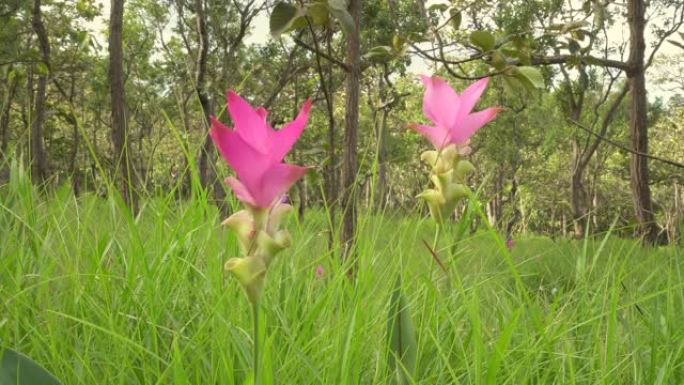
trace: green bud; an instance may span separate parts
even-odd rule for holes
[[[469,173],[474,171],[476,169],[475,168],[472,163],[466,160],[460,160],[456,162],[455,173],[455,177],[460,181],[464,181],[465,176]]]
[[[271,260],[282,250],[291,245],[291,239],[288,232],[284,230],[281,230],[276,233],[274,237],[272,237],[267,233],[261,230],[257,236],[257,242],[258,248],[257,255],[263,258],[266,266],[270,265]]]
[[[235,213],[221,223],[222,225],[227,226],[237,234],[240,247],[243,254],[247,254],[249,250],[254,234],[255,226],[252,213],[246,210],[242,210]]]
[[[259,301],[265,279],[266,267],[261,259],[256,257],[245,257],[241,258],[232,258],[226,262],[224,268],[235,276],[245,291],[250,301],[254,304],[258,303]]]
[[[441,223],[443,222],[442,216],[441,214],[443,206],[446,202],[443,195],[440,191],[432,189],[428,189],[417,195],[417,198],[424,199],[428,205],[431,215],[436,222]]]

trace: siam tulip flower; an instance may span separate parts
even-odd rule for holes
[[[509,251],[513,251],[512,250],[514,246],[514,242],[513,239],[509,238],[508,238],[506,242],[506,246]]]
[[[438,151],[449,145],[454,144],[465,152],[469,151],[468,145],[470,137],[480,128],[494,119],[501,110],[499,107],[492,107],[476,112],[471,112],[487,86],[489,78],[480,79],[465,89],[460,95],[444,80],[436,76],[430,77],[422,75],[422,82],[426,88],[423,99],[423,111],[426,117],[433,122],[434,126],[413,123],[411,127],[429,140]]]
[[[230,129],[213,117],[210,135],[222,156],[238,176],[226,178],[226,183],[230,185],[237,198],[245,204],[246,209],[236,212],[222,223],[233,230],[237,235],[242,257],[232,258],[224,265],[239,281],[253,305],[258,305],[267,269],[277,253],[291,244],[291,238],[287,231],[279,228],[282,217],[292,209],[285,194],[294,183],[303,176],[308,168],[284,163],[283,160],[301,134],[307,122],[311,104],[309,100],[305,102],[296,118],[276,131],[266,122],[267,112],[263,107],[255,109],[248,103],[234,92],[230,91],[226,94],[228,111],[234,123],[234,129]]]
[[[315,270],[315,274],[316,278],[322,278],[324,274],[324,269],[322,265],[318,265]]]
[[[225,180],[231,187],[237,198],[251,207],[263,209],[271,207],[275,200],[279,200],[296,181],[303,176],[307,168],[281,162],[301,134],[307,122],[311,104],[309,100],[305,102],[297,117],[291,122],[286,124],[278,131],[273,130],[266,121],[267,111],[262,107],[255,109],[234,92],[230,91],[227,93],[228,109],[235,126],[233,131],[213,117],[210,135],[223,157],[235,172],[238,178],[229,177]]]
[[[467,87],[460,96],[442,78],[421,76],[426,89],[423,99],[423,112],[436,126],[413,124],[409,126],[426,137],[436,149],[421,153],[421,159],[431,166],[430,179],[435,187],[427,189],[417,196],[426,201],[433,217],[440,225],[454,211],[459,201],[468,196],[469,191],[465,184],[466,174],[474,170],[474,166],[462,157],[470,153],[469,142],[471,136],[480,128],[495,118],[501,109],[497,107],[487,108],[478,112],[471,112],[488,84],[488,78],[482,79]]]

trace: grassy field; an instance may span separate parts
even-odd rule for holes
[[[433,242],[434,226],[429,219],[395,218],[389,215],[362,216],[358,240],[359,270],[356,282],[348,281],[343,268],[328,254],[325,213],[311,210],[302,221],[292,217],[289,225],[295,244],[281,255],[269,273],[262,309],[264,384],[389,384],[387,360],[387,322],[390,294],[397,275],[401,275],[418,344],[415,384],[684,384],[684,256],[681,248],[643,249],[633,241],[600,236],[583,242],[521,236],[510,254],[496,234],[485,230],[457,242],[452,256],[443,236],[440,253],[449,274],[440,269],[421,241]],[[39,195],[26,179],[15,175],[10,184],[0,187],[0,344],[26,353],[69,384],[242,384],[251,369],[251,320],[248,304],[234,279],[223,272],[223,262],[239,252],[234,237],[219,226],[219,214],[200,197],[179,204],[172,196],[144,199],[139,217],[131,218],[116,199],[88,195],[75,199],[67,188]],[[314,273],[319,264],[326,270],[321,278]]]

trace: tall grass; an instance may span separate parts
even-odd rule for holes
[[[606,236],[576,242],[529,236],[518,240],[510,255],[492,230],[460,238],[451,254],[448,234],[437,247],[449,275],[440,270],[422,240],[431,243],[435,229],[429,219],[362,214],[358,236],[359,269],[356,281],[347,280],[346,271],[327,251],[327,213],[311,209],[303,219],[290,219],[294,245],[277,258],[268,276],[262,308],[263,384],[382,384],[390,382],[386,333],[389,302],[396,276],[400,275],[417,335],[417,367],[413,382],[422,384],[684,384],[684,255],[677,248],[643,249],[636,242]],[[222,263],[239,252],[234,236],[219,227],[220,216],[201,193],[179,203],[172,195],[144,198],[140,213],[134,218],[114,194],[105,199],[90,194],[75,198],[66,187],[46,194],[33,187],[19,166],[13,166],[10,183],[0,188],[0,344],[26,353],[69,384],[243,384],[251,369],[250,309],[235,280],[225,275]],[[317,279],[314,270],[323,264],[325,275]]]

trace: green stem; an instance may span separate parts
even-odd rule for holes
[[[253,369],[254,385],[260,385],[259,357],[260,353],[259,346],[259,301],[255,302],[251,302],[252,307],[253,319]]]
[[[442,225],[438,223],[437,222],[433,242],[433,249],[436,253],[438,251],[437,247],[439,242],[440,235],[442,227]]]

